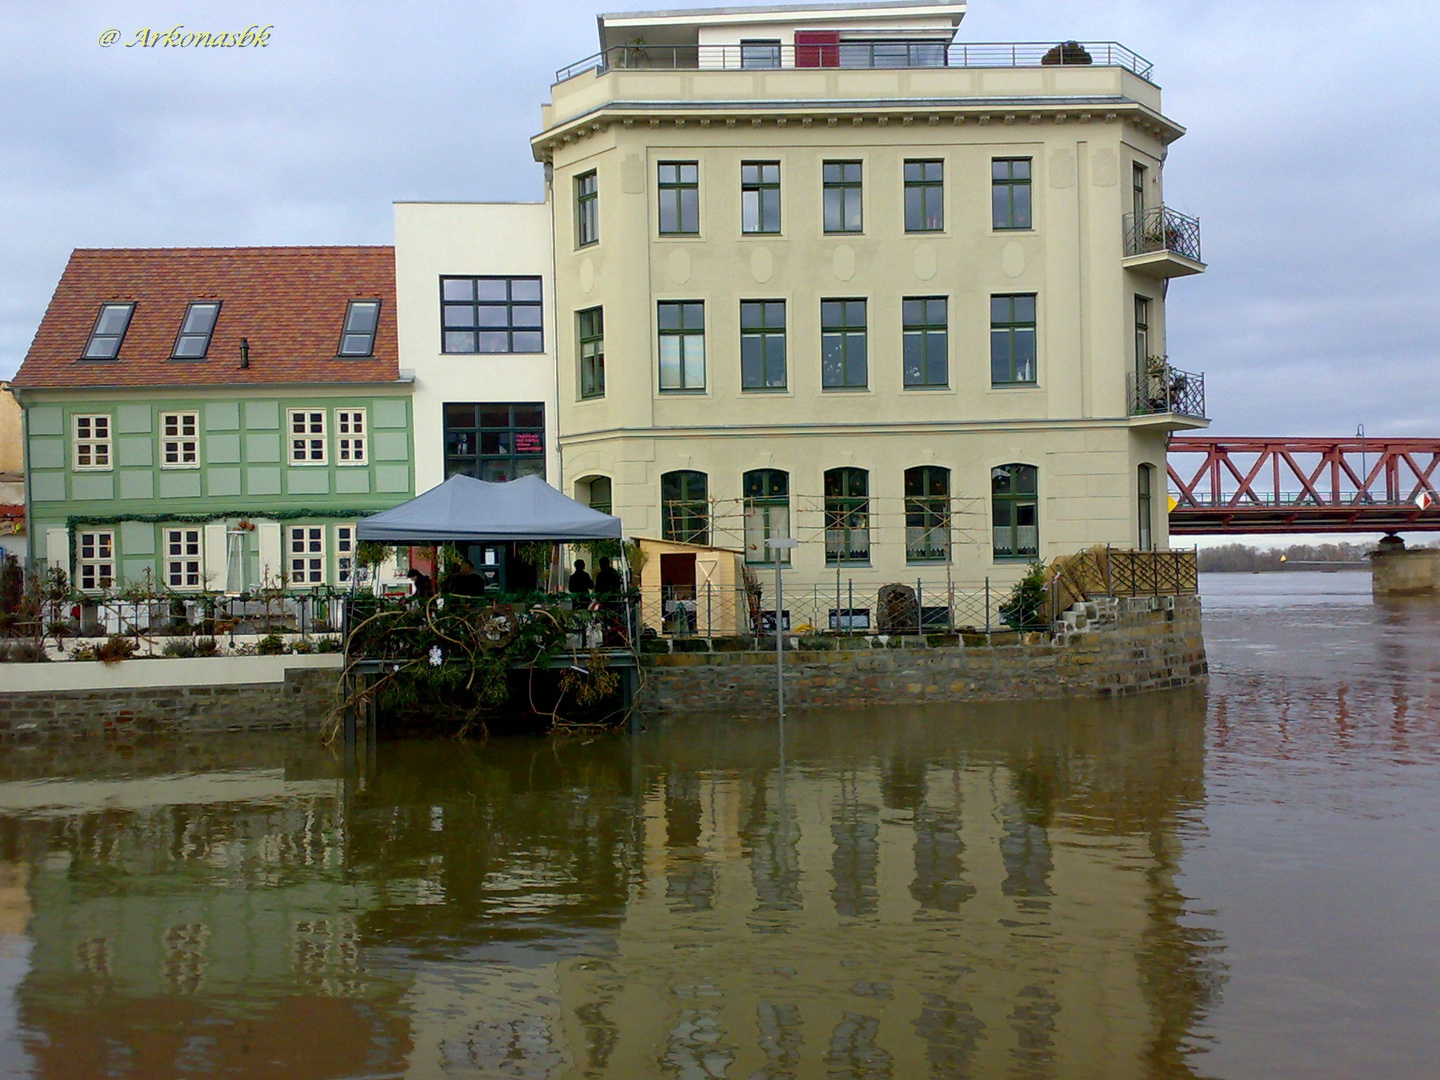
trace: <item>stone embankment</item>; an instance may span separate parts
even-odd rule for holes
[[[1016,700],[1124,695],[1193,685],[1204,680],[1208,670],[1201,627],[1199,598],[1194,596],[1114,598],[1075,606],[1059,633],[844,637],[793,640],[785,656],[786,706],[809,707],[979,700]],[[682,640],[651,644],[668,650],[644,656],[645,684],[640,708],[648,714],[678,713],[704,707],[738,712],[774,710],[776,695],[776,662],[773,649],[747,648],[733,641]]]
[[[318,728],[333,704],[343,657],[332,654],[190,659],[143,659],[110,664],[72,661],[0,665],[0,741],[21,741],[52,737],[113,737],[128,734],[185,734]]]

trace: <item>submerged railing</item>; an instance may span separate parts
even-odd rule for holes
[[[600,74],[613,70],[746,70],[807,69],[1018,68],[1060,66],[1119,66],[1148,81],[1154,72],[1152,63],[1117,42],[938,43],[934,42],[841,42],[801,44],[749,43],[726,45],[655,45],[640,43],[606,49],[556,71],[556,84],[592,70]]]

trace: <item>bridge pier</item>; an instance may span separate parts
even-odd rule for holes
[[[1379,547],[1372,555],[1372,595],[1396,597],[1440,595],[1440,548],[1406,549],[1403,540],[1391,534],[1380,541]]]

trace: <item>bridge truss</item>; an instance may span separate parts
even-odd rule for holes
[[[1440,531],[1440,439],[1324,438],[1263,439],[1174,436],[1168,445],[1168,473],[1173,504],[1168,518],[1171,535],[1273,533]]]

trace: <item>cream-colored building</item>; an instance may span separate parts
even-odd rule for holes
[[[1163,207],[1162,170],[1167,148],[1183,130],[1164,116],[1150,63],[1116,43],[1002,46],[956,43],[964,3],[875,3],[602,15],[599,54],[560,72],[532,150],[546,168],[554,246],[559,476],[563,491],[614,508],[630,533],[746,549],[748,562],[768,564],[767,538],[795,536],[790,572],[799,583],[846,580],[871,591],[884,582],[1014,580],[1028,562],[1096,544],[1166,546],[1165,442],[1168,431],[1203,426],[1203,380],[1170,367],[1164,353],[1167,279],[1200,272],[1198,223]]]

